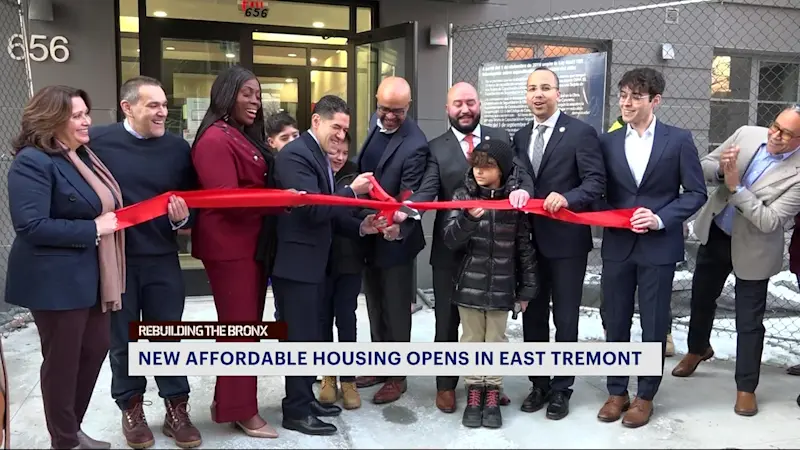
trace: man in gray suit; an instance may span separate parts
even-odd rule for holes
[[[509,134],[505,129],[487,127],[480,124],[481,108],[479,97],[475,88],[467,83],[461,82],[454,85],[448,92],[446,108],[451,129],[429,142],[430,153],[425,173],[418,191],[410,197],[410,201],[432,201],[437,198],[441,201],[451,201],[454,191],[463,184],[469,167],[467,158],[471,152],[482,140],[497,139],[511,143]],[[433,269],[433,284],[435,300],[436,342],[458,342],[458,331],[460,320],[457,308],[449,300],[455,284],[455,277],[463,255],[452,252],[443,244],[443,231],[448,210],[438,210],[435,217],[430,262]],[[444,412],[451,413],[456,410],[455,389],[458,382],[458,376],[438,376],[436,406]],[[515,175],[521,182],[521,188],[511,193],[509,200],[516,207],[522,207],[533,194],[533,181],[525,170],[515,169]],[[401,222],[407,218],[405,214],[398,212],[395,219]]]
[[[690,328],[688,335],[688,353],[672,372],[673,376],[686,377],[692,374],[701,362],[714,356],[710,341],[717,300],[731,271],[736,276],[735,295],[737,350],[735,376],[737,395],[734,412],[743,416],[754,416],[758,411],[755,392],[759,379],[765,329],[763,325],[769,278],[780,272],[784,253],[784,225],[800,212],[800,132],[800,104],[783,110],[769,127],[743,126],[715,150],[701,161],[707,183],[719,186],[699,213],[694,224],[694,231],[702,245],[698,249],[692,288]]]

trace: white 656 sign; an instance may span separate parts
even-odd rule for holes
[[[69,41],[63,36],[55,36],[48,39],[46,35],[32,34],[28,46],[29,58],[38,62],[42,62],[50,59],[56,62],[61,63],[67,61],[70,55],[69,49],[66,45]],[[23,34],[14,34],[9,38],[7,50],[10,56],[16,60],[23,60],[25,57],[25,46]]]

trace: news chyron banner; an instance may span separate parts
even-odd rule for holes
[[[333,376],[354,376],[366,373],[377,376],[499,376],[661,376],[662,372],[662,343],[612,343],[592,342],[570,343],[457,343],[414,342],[410,343],[340,343],[280,342],[288,337],[285,322],[231,323],[207,322],[137,322],[130,325],[129,372],[133,376],[316,376],[321,373]]]

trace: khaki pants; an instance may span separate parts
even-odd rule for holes
[[[508,311],[484,311],[476,309],[458,306],[463,331],[460,342],[508,342],[506,331],[508,316]],[[465,376],[465,385],[478,384],[494,385],[502,387],[502,376]]]

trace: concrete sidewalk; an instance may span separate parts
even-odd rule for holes
[[[376,406],[369,401],[377,387],[362,390],[363,406],[358,410],[345,412],[333,421],[339,427],[340,433],[331,437],[311,437],[280,428],[280,406],[284,391],[282,377],[263,377],[259,378],[260,412],[281,434],[277,440],[263,440],[248,437],[228,426],[210,421],[209,406],[213,397],[214,378],[191,377],[193,420],[203,433],[203,448],[455,448],[754,448],[800,448],[800,410],[795,400],[800,390],[800,379],[786,375],[783,367],[763,367],[758,393],[761,413],[747,419],[734,414],[735,388],[732,362],[714,360],[703,364],[693,378],[679,379],[668,375],[678,360],[678,356],[668,359],[653,419],[649,425],[635,430],[626,429],[619,422],[610,424],[598,422],[595,415],[606,399],[605,380],[601,377],[584,377],[577,379],[569,417],[557,422],[546,419],[543,411],[532,414],[521,413],[519,407],[530,386],[525,378],[506,378],[506,390],[513,402],[503,409],[504,426],[501,430],[467,429],[461,426],[461,411],[454,414],[443,414],[434,406],[435,380],[430,377],[409,378],[409,392],[392,405]],[[39,381],[40,353],[36,325],[31,324],[7,337],[4,344],[11,382],[12,448],[49,448],[50,444],[44,417]],[[111,441],[114,448],[127,448],[120,431],[120,413],[110,396],[110,369],[107,362],[101,374],[83,428],[93,437]],[[154,381],[150,377],[147,398],[153,404],[145,409],[156,438],[156,448],[178,448],[159,432],[165,411]],[[413,315],[413,341],[433,341],[434,313],[426,308]],[[215,310],[210,297],[188,301],[184,320],[216,320]],[[359,340],[369,341],[366,309],[362,298],[358,310]],[[520,320],[508,322],[510,341],[521,341]],[[592,317],[581,317],[582,328],[594,326]],[[685,343],[676,332],[678,351],[685,349]],[[272,315],[272,301],[270,297],[267,315]]]

